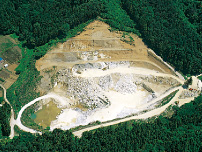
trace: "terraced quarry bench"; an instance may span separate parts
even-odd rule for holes
[[[74,128],[82,125],[84,126],[96,122],[100,122],[104,124],[93,127],[78,127],[84,129],[79,131],[75,131],[75,135],[81,136],[82,132],[100,127],[114,124],[126,121],[132,119],[142,119],[154,116],[160,114],[169,106],[173,104],[178,100],[184,89],[180,86],[184,83],[184,80],[171,66],[166,63],[144,44],[141,39],[134,35],[130,34],[134,42],[126,43],[127,37],[122,37],[122,32],[111,32],[108,25],[99,21],[94,21],[87,26],[85,31],[52,49],[43,57],[36,62],[36,67],[40,72],[43,77],[38,87],[41,96],[23,107],[19,113],[16,123],[22,130],[31,131],[20,123],[21,116],[24,110],[28,107],[37,104],[36,112],[54,108],[55,107],[47,108],[42,105],[53,106],[52,102],[56,104],[58,109],[61,111],[56,117],[52,118],[48,115],[44,115],[44,112],[39,112],[37,116],[41,122],[35,120],[36,123],[40,124],[46,121],[46,124],[50,124],[50,131],[56,128],[67,129]]]

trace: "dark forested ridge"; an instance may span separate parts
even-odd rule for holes
[[[184,73],[202,73],[202,39],[201,31],[202,11],[202,3],[199,2],[195,4],[198,9],[194,10],[195,16],[191,14],[194,8],[191,4],[188,4],[192,1],[186,0],[181,1],[171,0],[161,0],[163,1],[155,0],[150,1],[148,0],[139,0],[135,1],[131,0],[122,0],[122,4],[123,8],[127,11],[130,16],[137,24],[137,28],[142,32],[143,38],[150,47],[158,54],[162,56],[164,60],[168,61],[174,65],[178,71],[179,69]],[[193,8],[190,11],[190,7]]]
[[[181,8],[185,15],[188,19],[191,24],[196,27],[197,31],[201,36],[202,34],[202,10],[201,12],[202,6],[201,1],[184,0],[177,0],[180,2],[178,6],[179,7]]]
[[[52,132],[45,133],[41,136],[35,136],[29,133],[23,133],[18,137],[14,138],[12,141],[5,143],[1,142],[0,151],[6,152],[9,151],[69,151],[77,152],[80,151],[117,151],[156,151],[154,152],[163,151],[175,152],[184,151],[191,151],[195,152],[202,151],[202,129],[201,131],[202,123],[202,95],[190,103],[184,105],[180,108],[177,107],[173,107],[175,112],[174,115],[170,118],[163,117],[161,116],[156,119],[147,121],[149,122],[141,121],[131,121],[112,126],[96,129],[98,130],[83,133],[83,136],[79,139],[72,134],[71,131],[62,131],[57,129]]]
[[[80,0],[76,1],[70,0],[37,0],[36,1],[30,0],[9,0],[7,1],[1,0],[0,5],[1,5],[0,10],[1,15],[0,20],[2,24],[0,24],[0,29],[1,33],[6,34],[15,33],[19,36],[19,40],[24,40],[25,45],[31,48],[47,43],[50,39],[54,39],[57,37],[62,37],[66,36],[67,32],[69,31],[70,27],[74,27],[95,17],[102,11],[103,13],[103,7],[101,2],[99,1]]]

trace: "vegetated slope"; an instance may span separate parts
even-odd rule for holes
[[[0,20],[3,24],[0,25],[0,33],[5,34],[9,34],[14,32],[18,35],[20,40],[24,40],[25,45],[33,48],[34,47],[42,45],[46,43],[51,39],[62,38],[66,36],[68,31],[78,25],[91,19],[101,16],[106,17],[107,21],[111,23],[114,27],[119,27],[122,23],[121,30],[132,31],[135,33],[134,24],[125,11],[121,9],[120,5],[115,1],[99,0],[89,1],[91,0],[69,1],[64,0],[60,1],[59,0],[47,1],[41,1],[43,0],[34,1],[30,0],[26,1],[18,1],[10,0],[5,2],[1,2],[2,6],[0,9],[1,15],[2,13]],[[125,25],[129,26],[129,29],[124,28]],[[119,25],[118,23],[112,20],[118,20]]]
[[[195,1],[189,0],[177,0],[179,1],[178,6],[179,4],[180,9],[182,9],[185,15],[188,19],[191,24],[197,29],[197,33],[201,35],[202,35],[202,3],[201,1],[193,0]]]
[[[175,112],[171,118],[168,118],[160,116],[156,119],[152,119],[147,122],[143,121],[131,121],[124,123],[112,126],[97,129],[89,132],[85,132],[81,138],[79,139],[73,136],[73,134],[69,131],[54,130],[53,132],[49,132],[45,133],[41,136],[35,136],[29,133],[24,133],[17,137],[12,140],[12,142],[5,143],[1,143],[0,150],[5,151],[71,151],[196,151],[201,151],[202,146],[201,133],[202,107],[201,101],[202,99],[202,95],[190,103],[184,105],[180,108],[174,106],[173,108]]]
[[[10,110],[11,110],[10,106],[6,103],[2,106],[0,106],[0,141],[2,137],[5,136],[9,136],[10,132],[9,120],[10,118]]]
[[[155,0],[151,1],[147,0],[140,0],[136,1],[130,0],[122,0],[122,4],[123,8],[127,11],[131,18],[137,23],[137,27],[141,32],[143,34],[143,38],[146,42],[157,54],[161,55],[164,59],[168,61],[176,67],[176,69],[180,70],[184,73],[200,73],[202,70],[202,54],[201,49],[202,45],[202,41],[199,22],[202,8],[201,7],[201,2],[198,2],[198,8],[197,12],[199,16],[194,18],[190,16],[190,11],[186,10],[184,15],[184,10],[180,6],[180,1],[169,0],[165,0],[161,1]],[[186,4],[184,0],[184,6]],[[186,14],[188,17],[187,19]],[[186,2],[189,3],[189,1]]]
[[[47,50],[48,50],[59,42],[62,42],[69,38],[75,36],[79,32],[83,30],[85,26],[89,24],[90,20],[89,22],[84,23],[77,26],[73,29],[69,31],[68,31],[67,35],[68,35],[65,39],[65,40],[57,40],[51,41],[42,46],[38,47],[34,48],[36,49],[21,48],[23,57],[20,62],[20,64],[16,69],[16,73],[20,74],[19,75],[18,79],[7,91],[7,97],[10,102],[11,103],[16,114],[18,113],[22,106],[33,100],[38,97],[39,97],[39,93],[36,92],[37,85],[40,81],[41,80],[40,73],[35,67],[35,63],[38,58],[45,54]]]

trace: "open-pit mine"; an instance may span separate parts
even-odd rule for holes
[[[83,32],[61,44],[53,48],[43,57],[36,62],[36,67],[42,77],[38,90],[42,96],[47,94],[58,97],[57,99],[51,98],[47,98],[39,101],[36,110],[37,118],[44,118],[35,120],[39,125],[47,120],[51,130],[55,128],[68,129],[81,125],[85,125],[97,121],[103,122],[119,118],[123,118],[130,115],[137,115],[147,110],[155,108],[160,104],[156,99],[163,101],[164,97],[177,90],[176,88],[184,83],[182,76],[166,63],[142,42],[140,38],[133,34],[129,33],[123,34],[125,32],[111,31],[109,25],[100,21],[94,21],[87,26]],[[45,114],[48,106],[45,107],[41,105],[50,105],[53,109],[57,108],[58,114],[51,115]],[[53,116],[51,119],[47,118]]]

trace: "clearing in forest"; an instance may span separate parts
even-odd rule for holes
[[[60,101],[50,99],[42,100],[38,103],[38,107],[42,106],[50,101],[54,101],[62,112],[53,119],[49,120],[51,131],[55,128],[68,129],[81,125],[85,125],[97,121],[106,122],[118,118],[123,118],[127,116],[137,114],[146,110],[150,110],[160,105],[155,99],[164,100],[163,95],[171,93],[179,86],[184,83],[184,80],[179,78],[173,69],[165,63],[150,49],[146,46],[140,38],[133,34],[119,31],[112,31],[108,24],[99,21],[94,21],[87,26],[83,32],[52,49],[43,57],[36,62],[36,67],[40,72],[43,77],[39,86],[38,89],[41,95],[49,94],[58,95],[63,99]],[[40,113],[36,114],[38,118],[42,117],[48,120],[49,115],[45,116],[43,110],[47,110],[47,108],[42,108]],[[35,119],[37,123],[41,123],[39,119]]]

